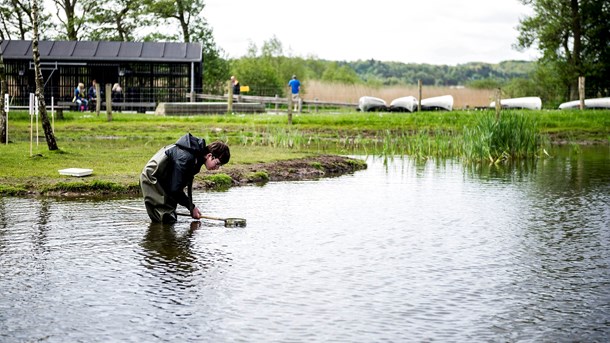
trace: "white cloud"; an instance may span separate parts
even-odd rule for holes
[[[312,0],[297,3],[278,0],[253,1],[249,0],[207,0],[203,13],[213,30],[216,43],[232,58],[244,56],[251,41],[260,47],[266,41],[275,36],[283,45],[286,52],[290,51],[294,55],[305,57],[312,55],[326,60],[362,60],[371,59],[409,63],[454,64],[478,61],[492,63],[513,59],[533,60],[537,55],[532,51],[519,52],[511,48],[518,36],[516,28],[521,18],[532,11],[516,0],[428,0],[424,1],[386,0],[368,1]]]

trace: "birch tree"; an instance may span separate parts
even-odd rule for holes
[[[32,0],[32,20],[33,36],[32,45],[33,57],[35,68],[36,90],[35,94],[36,94],[38,101],[38,106],[46,141],[50,151],[59,150],[56,141],[46,110],[46,105],[44,97],[44,82],[42,74],[40,62],[39,41],[38,22],[39,2],[40,0]]]

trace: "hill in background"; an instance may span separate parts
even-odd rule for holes
[[[516,78],[526,78],[534,70],[535,62],[527,61],[506,61],[496,64],[473,62],[454,66],[444,65],[418,64],[409,64],[397,62],[385,62],[373,60],[360,60],[353,62],[338,62],[342,65],[345,65],[354,70],[359,77],[367,83],[387,86],[403,84],[417,84],[418,80],[422,80],[423,85],[434,86],[450,86],[469,85],[475,87],[479,84],[488,82],[500,84]]]

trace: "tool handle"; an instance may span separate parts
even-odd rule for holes
[[[200,218],[204,219],[217,220],[222,221],[226,221],[226,219],[222,218],[214,217],[212,216],[200,215]],[[145,209],[136,207],[125,206],[121,206],[122,208],[127,209],[141,211],[145,211]],[[177,210],[176,214],[180,216],[185,216],[192,217],[190,213],[184,212],[178,212]]]
[[[226,219],[224,218],[215,217],[211,216],[204,215],[200,215],[200,219],[206,219],[213,220],[226,221]],[[191,214],[184,212],[177,212],[176,211],[177,215],[184,216],[192,217]]]
[[[204,215],[200,215],[200,218],[204,219],[217,220],[222,221],[226,221],[226,219],[224,218],[215,217],[211,216]]]

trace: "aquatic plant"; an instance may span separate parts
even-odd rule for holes
[[[528,116],[519,112],[505,111],[497,120],[492,112],[485,112],[480,115],[478,115],[471,126],[465,126],[463,132],[463,155],[466,160],[471,162],[487,160],[494,163],[511,159],[518,159],[537,156],[543,143],[543,139],[539,131],[536,119],[532,116]]]
[[[265,170],[259,170],[261,171],[252,172],[247,175],[247,180],[250,182],[260,183],[269,181],[270,178],[268,172]]]
[[[4,196],[16,196],[23,195],[27,194],[27,190],[22,186],[14,186],[0,185],[0,193]]]
[[[232,179],[229,175],[222,173],[219,173],[210,175],[204,177],[204,179],[212,188],[217,189],[224,189],[229,188],[232,184],[233,180]]]

